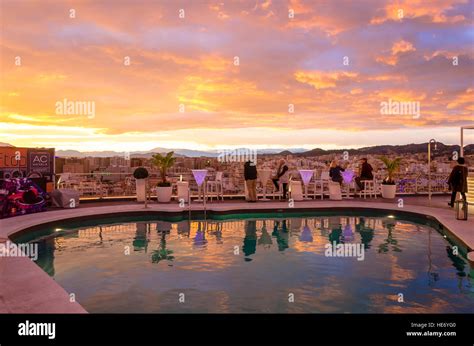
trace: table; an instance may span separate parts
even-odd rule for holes
[[[195,201],[200,202],[205,200],[205,189],[204,191],[202,200],[201,197],[201,188],[204,181],[207,175],[208,171],[207,169],[195,169],[191,171],[193,172],[192,173],[196,182],[198,186],[198,199]]]
[[[314,174],[314,172],[313,170],[305,169],[300,169],[298,170],[301,176],[304,186],[305,189],[304,194],[304,200],[308,200],[310,199],[308,196],[308,185],[312,178]]]
[[[353,183],[354,175],[355,177],[355,172],[349,169],[344,170],[346,171],[341,172],[343,179],[344,186],[347,188],[345,190],[346,194],[346,199],[351,199],[354,197],[350,197],[350,188]]]
[[[271,199],[266,198],[266,187],[269,179],[270,179],[272,172],[272,170],[270,169],[260,169],[262,170],[258,170],[258,176],[263,187],[263,198],[260,198],[261,201],[268,201]]]

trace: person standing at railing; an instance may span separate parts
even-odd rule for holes
[[[451,200],[448,205],[453,208],[457,193],[459,191],[465,203],[467,201],[466,197],[466,193],[468,192],[467,180],[468,174],[468,169],[465,165],[465,159],[461,156],[457,161],[458,164],[454,167],[448,179],[448,183],[449,187],[452,192],[451,196]]]
[[[257,176],[257,172],[256,163],[250,160],[245,163],[244,168],[244,174],[245,182],[247,187],[249,198],[248,202],[257,202],[256,186]]]

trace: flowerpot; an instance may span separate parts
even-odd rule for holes
[[[395,198],[396,192],[396,186],[395,184],[391,185],[387,184],[381,184],[382,196],[384,198],[391,199]]]
[[[339,183],[330,181],[328,184],[329,196],[330,200],[342,200],[342,196],[341,187]]]
[[[289,190],[291,198],[292,199],[295,201],[301,201],[304,199],[303,196],[303,192],[302,185],[300,181],[291,181],[289,184]]]
[[[156,188],[157,194],[157,201],[160,203],[169,203],[171,199],[172,193],[172,187],[170,186],[168,187],[158,187]]]
[[[189,197],[189,183],[187,182],[177,182],[177,194],[178,202],[180,202],[184,201],[184,203],[188,203]]]
[[[137,179],[136,182],[136,188],[137,202],[145,202],[146,196],[146,179]]]

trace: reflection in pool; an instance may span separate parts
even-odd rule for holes
[[[439,232],[427,225],[385,217],[329,216],[311,216],[273,219],[269,217],[254,219],[180,221],[176,222],[136,220],[120,223],[74,228],[52,229],[35,235],[40,247],[39,265],[70,293],[74,293],[78,302],[89,312],[298,312],[325,313],[354,312],[360,313],[383,312],[407,313],[412,312],[474,312],[473,272],[465,260]],[[327,256],[328,247],[350,248],[349,244],[360,245],[364,253],[363,261],[342,251],[341,255]]]

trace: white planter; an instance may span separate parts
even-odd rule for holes
[[[169,203],[171,199],[172,193],[172,187],[170,186],[168,187],[158,187],[156,188],[157,194],[157,198],[158,202],[163,203]]]
[[[342,198],[341,187],[339,183],[330,181],[328,184],[329,194],[330,201],[331,200],[342,200]]]
[[[177,182],[177,194],[178,202],[182,203],[180,202],[184,199],[184,203],[188,203],[189,199],[189,183],[187,182]]]
[[[396,192],[396,185],[381,184],[382,196],[384,198],[391,199],[395,198]]]
[[[136,179],[136,188],[137,202],[145,202],[146,196],[146,179]]]
[[[290,194],[291,198],[295,201],[301,201],[305,198],[303,198],[303,194],[302,185],[300,181],[291,181],[289,185],[290,185],[289,190],[290,188]]]

